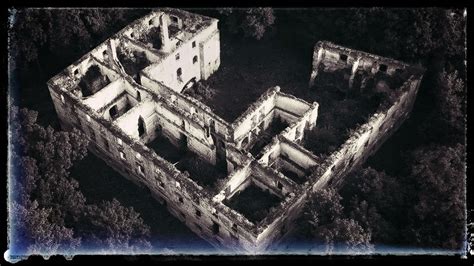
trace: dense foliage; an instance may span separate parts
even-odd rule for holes
[[[18,248],[15,252],[49,254],[53,254],[57,252],[72,252],[76,249],[96,245],[104,247],[103,243],[108,243],[107,247],[127,249],[133,247],[147,247],[151,244],[146,240],[149,233],[149,228],[132,208],[125,207],[115,200],[98,205],[88,204],[86,199],[79,189],[79,184],[74,178],[69,176],[69,171],[73,164],[86,156],[88,141],[80,131],[74,130],[70,132],[56,131],[50,127],[44,128],[37,123],[37,112],[12,106],[10,113],[11,154],[10,163],[11,214],[13,247]]]
[[[348,217],[344,214],[344,208],[341,203],[342,197],[333,189],[329,188],[317,192],[313,195],[308,203],[303,217],[309,222],[309,227],[311,235],[317,241],[326,241],[326,252],[331,252],[336,248],[340,252],[342,248],[346,252],[368,252],[373,248],[370,243],[371,237],[371,233],[352,218]]]
[[[257,40],[262,39],[266,31],[274,24],[275,20],[274,12],[272,8],[250,8],[246,9],[228,8],[223,8],[218,11],[223,17],[224,22],[227,27],[229,31],[235,34],[243,34],[244,36],[253,38]]]
[[[465,163],[464,148],[460,143],[452,147],[435,145],[418,148],[410,153],[406,158],[404,165],[409,173],[405,176],[391,176],[370,167],[365,168],[348,176],[347,184],[343,187],[340,193],[344,198],[344,206],[348,207],[351,217],[371,230],[374,242],[395,245],[406,245],[457,250],[462,249],[465,220]]]

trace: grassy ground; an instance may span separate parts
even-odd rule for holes
[[[255,185],[251,184],[251,185],[237,195],[235,195],[227,202],[225,204],[235,210],[241,213],[251,221],[257,223],[265,218],[271,208],[277,206],[281,200],[281,199],[274,195],[268,192],[263,191],[262,189]]]

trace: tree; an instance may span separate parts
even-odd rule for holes
[[[394,221],[388,220],[383,216],[377,208],[378,207],[376,203],[358,199],[358,195],[354,195],[352,198],[350,203],[345,208],[348,213],[349,217],[355,221],[368,231],[372,232],[371,233],[371,241],[375,244],[379,243],[390,244],[397,244],[399,240],[397,239],[398,233],[396,225]]]
[[[104,201],[97,205],[89,205],[86,213],[87,225],[84,234],[91,243],[98,248],[107,248],[107,250],[115,250],[120,251],[132,249],[142,251],[152,246],[146,239],[150,236],[150,230],[149,226],[145,225],[139,213],[135,212],[132,206],[128,208],[123,206],[115,198],[111,201]]]
[[[420,148],[412,152],[411,156],[412,160],[410,179],[414,182],[417,193],[416,201],[413,205],[413,211],[415,218],[411,226],[414,237],[413,241],[420,245],[460,250],[464,241],[465,208],[466,210],[465,201],[465,146],[458,144],[454,147],[434,145]]]
[[[399,181],[394,177],[370,167],[366,167],[350,174],[346,177],[345,182],[340,192],[344,199],[343,204],[349,216],[358,222],[365,228],[371,229],[373,243],[397,244],[399,240],[397,230],[402,224],[406,223],[404,219],[404,210],[406,198],[406,190],[413,192],[406,187],[402,187]]]
[[[75,161],[82,159],[87,153],[88,140],[80,131],[76,130],[69,132],[56,132],[51,127],[45,128],[36,123],[38,113],[25,108],[20,109],[14,105],[11,109],[10,118],[11,132],[12,138],[13,158],[19,160],[13,162],[14,168],[22,170],[15,171],[18,175],[25,183],[18,184],[19,192],[26,188],[25,192],[28,196],[23,195],[24,200],[32,196],[37,199],[40,205],[46,207],[55,207],[51,210],[56,218],[55,221],[59,224],[63,224],[63,220],[68,214],[72,215],[71,219],[75,220],[84,207],[85,203],[85,199],[78,189],[78,185],[77,181],[69,177],[69,169]]]
[[[11,147],[20,155],[29,155],[38,160],[40,166],[43,170],[54,171],[61,173],[71,167],[73,162],[81,159],[85,157],[87,153],[87,148],[88,142],[83,133],[76,129],[70,132],[56,132],[53,128],[49,127],[45,128],[37,123],[38,112],[30,110],[26,108],[21,109],[16,106],[12,106],[10,110],[9,119],[9,129],[11,136]],[[51,168],[50,165],[56,165],[56,167]]]
[[[242,9],[222,8],[218,11],[224,18],[225,23],[229,31],[235,34],[238,33],[242,33],[246,36],[259,40],[263,37],[268,28],[273,25],[275,21],[275,17],[272,8],[254,8]]]
[[[459,132],[463,132],[465,121],[465,112],[464,112],[466,96],[465,86],[463,80],[459,76],[456,70],[452,72],[448,73],[444,69],[439,75],[438,79],[437,96],[437,102],[441,117],[441,120],[448,125]]]
[[[335,249],[341,249],[347,252],[367,252],[372,249],[371,240],[371,233],[363,228],[358,222],[351,218],[344,217],[344,209],[341,203],[342,197],[332,188],[316,191],[309,201],[305,209],[304,216],[310,226],[310,231],[315,240],[324,241],[328,252],[331,252]]]
[[[21,247],[32,252],[39,252],[43,254],[49,254],[61,250],[71,250],[77,248],[81,238],[77,238],[65,219],[69,219],[70,214],[77,215],[85,205],[85,197],[77,190],[78,186],[76,181],[68,178],[67,170],[72,166],[72,162],[81,159],[86,155],[87,140],[78,132],[56,132],[50,127],[46,129],[37,124],[38,113],[25,108],[21,109],[12,105],[9,120],[9,125],[11,149],[10,166],[10,183],[13,202],[11,213],[11,218],[13,222],[15,231],[23,241]]]
[[[245,19],[242,25],[242,28],[245,34],[258,40],[260,40],[264,35],[267,29],[274,23],[275,19],[272,8],[251,8],[246,11]]]
[[[365,201],[373,203],[377,203],[378,208],[383,210],[392,208],[401,205],[403,201],[403,194],[401,193],[402,189],[396,177],[388,175],[383,171],[379,171],[371,167],[367,167],[348,175],[346,179],[346,182],[341,190],[341,194],[346,198],[345,203],[350,203],[352,195],[357,195],[359,201]],[[345,207],[348,204],[344,204]]]
[[[46,20],[45,15],[41,9],[28,9],[28,11],[9,10],[13,18],[10,26],[11,34],[9,39],[12,55],[15,59],[26,63],[38,61],[38,54],[41,47],[46,44],[48,38],[47,33],[43,28],[44,21]]]
[[[408,171],[407,176],[393,177],[369,167],[361,170],[348,176],[341,192],[346,199],[343,204],[350,217],[356,221],[365,228],[369,228],[372,233],[372,238],[375,243],[405,245],[460,250],[463,243],[465,215],[465,167],[464,160],[465,148],[460,143],[453,147],[434,144],[429,146],[423,146],[411,152],[405,162]]]
[[[52,208],[43,208],[39,206],[38,202],[34,201],[23,205],[13,202],[10,209],[11,227],[11,233],[10,238],[12,242],[11,244],[14,254],[36,254],[49,255],[58,254],[58,252],[71,253],[80,246],[81,238],[74,237],[74,233],[72,229],[55,223],[51,220]]]

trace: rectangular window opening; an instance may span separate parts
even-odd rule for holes
[[[340,60],[344,62],[348,62],[347,61],[348,56],[344,54],[340,54]]]
[[[278,189],[281,189],[279,190],[283,189],[283,186],[278,180],[277,185]]]
[[[214,235],[218,235],[219,233],[219,224],[215,222],[213,222],[212,228],[212,232]]]
[[[105,148],[108,150],[109,150],[109,144],[106,138],[103,139],[103,140]]]

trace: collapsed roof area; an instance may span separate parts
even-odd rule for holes
[[[197,81],[206,79],[219,68],[220,62],[219,32],[216,19],[176,9],[163,8],[154,11],[123,29],[50,80],[48,86],[63,128],[80,128],[91,140],[91,149],[121,173],[138,183],[142,183],[167,206],[171,213],[188,225],[190,229],[214,245],[249,252],[259,252],[285,235],[290,229],[310,192],[342,179],[345,174],[364,160],[407,116],[415,98],[422,72],[418,69],[397,61],[349,49],[326,42],[319,42],[315,47],[308,97],[303,99],[281,92],[278,86],[270,88],[232,123],[225,121],[192,94],[183,92]],[[331,126],[337,119],[341,134],[332,149],[325,148],[324,129]],[[350,134],[341,133],[350,128]]]

